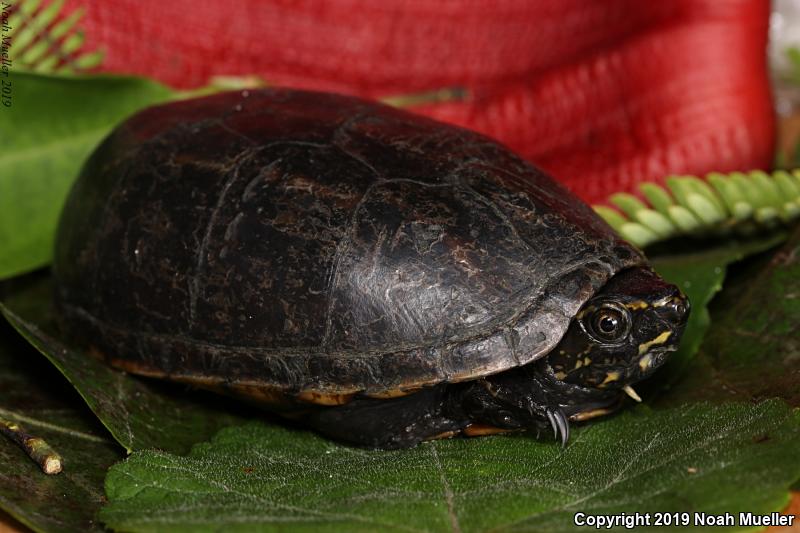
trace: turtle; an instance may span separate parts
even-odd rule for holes
[[[372,448],[404,448],[432,439],[525,430],[550,431],[566,445],[570,424],[610,413],[637,395],[630,385],[653,374],[678,346],[691,308],[685,294],[655,273],[641,251],[621,239],[593,210],[560,184],[498,142],[469,130],[358,97],[285,88],[269,88],[217,94],[145,108],[118,126],[90,156],[68,196],[59,220],[53,266],[55,306],[63,333],[115,367],[137,375],[186,383],[252,402],[336,440]]]

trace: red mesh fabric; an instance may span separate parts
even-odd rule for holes
[[[587,201],[600,202],[611,192],[630,190],[640,181],[658,179],[669,173],[702,173],[770,166],[774,140],[774,126],[766,68],[765,50],[769,0],[529,0],[334,0],[322,1],[255,0],[219,1],[185,0],[67,0],[68,9],[85,5],[86,49],[105,48],[104,70],[151,76],[179,88],[206,84],[210,75],[259,75],[274,84],[375,96],[404,94],[457,85],[470,90],[470,100],[425,106],[418,111],[492,135],[553,174]]]

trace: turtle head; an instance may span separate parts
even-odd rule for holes
[[[579,311],[560,342],[547,358],[547,365],[556,379],[587,389],[597,389],[603,391],[623,390],[635,399],[639,399],[630,385],[651,375],[665,360],[669,352],[676,350],[687,322],[690,307],[686,296],[674,285],[667,283],[650,269],[640,267],[625,270],[615,276],[591,299]]]
[[[579,310],[561,341],[547,356],[533,363],[478,380],[466,386],[461,404],[474,422],[505,429],[550,426],[565,445],[569,437],[569,422],[585,420],[611,412],[619,405],[624,393],[639,400],[631,385],[651,375],[665,360],[669,352],[676,350],[688,319],[689,302],[677,287],[667,283],[651,270],[644,268],[631,268],[616,275],[591,299]]]

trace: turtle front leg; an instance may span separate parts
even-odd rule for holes
[[[553,390],[538,376],[530,373],[524,368],[517,368],[499,374],[467,383],[454,386],[453,395],[461,398],[456,403],[460,404],[464,416],[474,424],[479,424],[508,431],[530,429],[542,430],[552,427],[556,439],[561,441],[565,445],[569,437],[569,419],[560,402],[558,392]]]
[[[556,440],[560,440],[564,447],[568,441],[570,433],[570,420],[581,420],[590,418],[584,414],[609,412],[618,401],[619,394],[613,391],[592,390],[558,380],[544,362],[538,362],[468,383],[453,386],[459,396],[464,416],[473,422],[507,430],[522,429],[543,429],[552,428]]]

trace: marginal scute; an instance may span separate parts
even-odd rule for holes
[[[557,344],[580,307],[618,271],[645,264],[642,254],[625,243],[589,208],[548,177],[499,144],[476,133],[353,97],[267,88],[249,94],[231,93],[168,104],[141,112],[117,128],[92,155],[69,196],[61,218],[54,262],[57,306],[67,331],[95,342],[102,353],[114,355],[114,364],[130,371],[223,388],[258,402],[277,403],[289,398],[317,405],[342,405],[358,394],[379,398],[440,383],[466,381],[528,363],[544,356]]]
[[[409,389],[397,389],[393,390],[379,391],[364,394],[364,396],[371,398],[380,399],[388,399],[401,397],[409,395],[418,392],[422,388],[411,388]]]
[[[351,401],[355,394],[325,394],[314,391],[302,391],[296,395],[297,400],[308,403],[328,406],[343,405]]]

